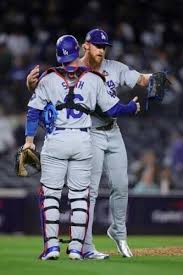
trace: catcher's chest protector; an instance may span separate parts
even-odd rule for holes
[[[72,109],[76,109],[74,110],[80,111],[88,115],[89,114],[91,113],[90,109],[85,108],[85,107],[78,103],[74,103],[74,89],[77,85],[77,84],[80,79],[85,73],[90,72],[95,74],[102,78],[103,81],[105,81],[105,79],[100,73],[93,71],[89,70],[88,68],[83,66],[79,67],[69,67],[69,66],[65,68],[59,67],[53,67],[49,69],[45,72],[44,76],[49,73],[54,72],[62,78],[64,79],[67,84],[69,88],[69,91],[66,102],[64,103],[60,103],[56,105],[56,110],[61,110],[65,108]]]

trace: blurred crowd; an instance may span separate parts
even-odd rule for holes
[[[183,100],[183,25],[182,21],[183,7],[183,2],[179,0],[170,1],[164,0],[156,0],[152,1],[144,0],[126,0],[109,2],[93,0],[73,2],[57,0],[33,0],[29,2],[9,0],[0,0],[0,9],[1,22],[0,29],[0,175],[5,175],[0,180],[0,186],[6,185],[11,186],[11,181],[22,182],[22,186],[26,180],[14,179],[11,169],[13,162],[11,152],[24,143],[24,124],[26,107],[30,94],[27,89],[25,83],[26,76],[34,65],[40,64],[41,72],[50,66],[57,66],[55,56],[55,42],[60,35],[67,33],[75,35],[81,43],[84,41],[85,35],[92,28],[99,27],[105,30],[109,35],[112,45],[107,54],[107,58],[118,60],[141,72],[147,73],[164,70],[168,72],[171,85],[166,93],[163,103],[151,102],[148,114],[144,110],[146,89],[135,87],[130,93],[125,86],[119,93],[120,97],[125,103],[135,95],[139,96],[142,107],[142,113],[138,118],[128,117],[119,119],[119,125],[126,144],[129,161],[129,186],[135,193],[153,193],[166,194],[172,190],[183,190],[183,114],[182,110]],[[4,156],[9,155],[9,168],[5,174]],[[38,143],[40,144],[43,137],[42,131],[39,138],[38,134]]]

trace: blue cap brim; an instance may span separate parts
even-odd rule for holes
[[[95,45],[101,45],[112,46],[112,44],[108,42],[96,42],[86,41],[88,42]]]

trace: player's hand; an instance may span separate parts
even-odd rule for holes
[[[31,71],[28,75],[27,78],[26,82],[27,88],[30,90],[28,91],[33,91],[36,87],[38,83],[40,70],[39,65],[36,65]]]
[[[25,144],[23,146],[23,150],[30,148],[30,149],[35,150],[34,137],[32,136],[26,136],[25,140]]]
[[[26,142],[23,146],[23,150],[28,149],[28,148],[34,150],[35,150],[35,144],[34,143],[30,143]]]
[[[140,113],[140,103],[138,101],[138,97],[137,96],[133,98],[133,100],[136,104],[137,109],[135,113],[136,115],[139,111]]]

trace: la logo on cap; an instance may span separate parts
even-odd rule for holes
[[[68,51],[64,49],[63,48],[63,53],[64,55],[68,55]]]
[[[104,40],[106,40],[106,38],[104,34],[102,32],[101,34],[101,38]]]

